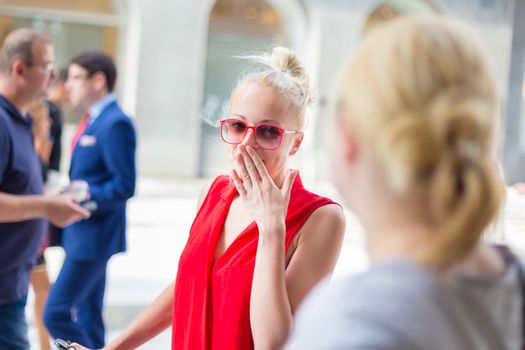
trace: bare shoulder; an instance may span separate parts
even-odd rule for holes
[[[310,219],[326,219],[330,220],[334,219],[340,221],[344,223],[345,220],[343,210],[341,206],[334,203],[321,206],[315,210],[310,217]]]
[[[305,240],[311,240],[342,239],[346,223],[342,207],[336,204],[328,204],[318,208],[312,213],[303,226],[300,231],[299,244]]]

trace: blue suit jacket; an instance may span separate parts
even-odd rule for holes
[[[135,128],[130,118],[124,114],[116,102],[111,102],[102,112],[86,129],[83,135],[79,140],[72,155],[69,175],[71,180],[85,180],[89,184],[90,200],[95,202],[97,207],[90,218],[76,223],[64,229],[63,240],[63,246],[68,256],[80,260],[88,260],[109,259],[112,255],[126,250],[126,201],[133,196],[135,190],[136,172],[135,160],[136,140]]]

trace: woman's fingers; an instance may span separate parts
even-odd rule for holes
[[[283,186],[281,190],[285,197],[287,201],[289,200],[292,187],[298,172],[296,171],[298,170],[290,170],[287,175],[283,184]]]
[[[241,154],[243,158],[244,164],[245,167],[251,179],[252,183],[252,184],[256,184],[260,182],[261,181],[261,177],[251,157],[247,152],[246,148],[242,147],[244,148],[241,148]]]
[[[242,154],[238,154],[235,158],[235,166],[234,166],[238,177],[242,183],[246,188],[251,187],[252,183],[251,180],[250,175],[246,167]]]
[[[241,179],[238,175],[235,169],[231,171],[231,178],[234,184],[234,185],[241,196],[243,197],[245,196],[247,192],[244,184],[241,180]]]
[[[256,168],[261,180],[264,181],[272,181],[262,160],[254,149],[250,146],[249,145],[246,149],[246,150],[251,159],[253,163],[255,168]]]

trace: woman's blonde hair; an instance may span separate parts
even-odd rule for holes
[[[304,126],[304,114],[308,106],[312,104],[315,99],[314,94],[310,86],[309,77],[304,67],[294,52],[284,47],[275,47],[270,54],[266,54],[255,56],[245,56],[241,57],[263,64],[266,68],[262,71],[252,72],[247,74],[239,80],[232,94],[232,96],[242,87],[252,83],[256,83],[272,89],[281,96],[288,105],[288,110],[294,115],[298,117],[301,128]]]
[[[494,157],[494,132],[496,128],[497,100],[494,83],[484,56],[476,42],[461,25],[439,16],[401,17],[379,27],[370,33],[346,67],[341,93],[346,113],[359,143],[371,150],[381,165],[393,193],[403,196],[417,188],[422,188],[428,201],[430,221],[439,230],[432,243],[420,256],[422,262],[439,267],[445,267],[465,256],[479,240],[485,228],[498,211],[503,198],[504,189]]]

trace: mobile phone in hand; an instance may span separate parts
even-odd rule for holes
[[[55,340],[55,344],[59,350],[74,350],[74,348],[70,346],[71,342],[72,341],[66,340],[68,341],[58,338],[56,339]]]

